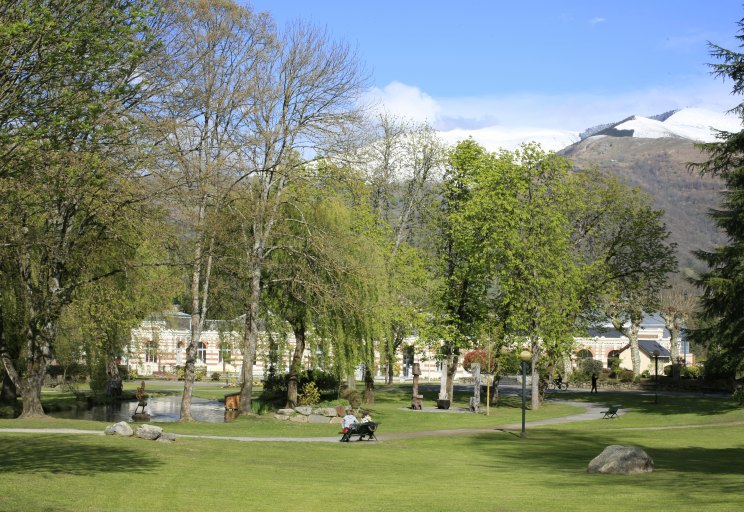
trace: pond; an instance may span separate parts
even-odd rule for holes
[[[125,421],[131,422],[137,404],[137,400],[105,405],[98,405],[90,407],[81,406],[73,409],[48,413],[50,416],[58,418],[113,422]],[[147,411],[151,417],[151,422],[174,422],[180,419],[181,396],[177,395],[152,397],[148,398],[148,407]],[[191,413],[193,418],[198,421],[218,423],[228,421],[234,417],[230,414],[226,415],[226,411],[223,403],[216,400],[210,400],[192,397]]]

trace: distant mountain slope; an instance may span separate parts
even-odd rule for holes
[[[558,152],[573,162],[576,168],[583,169],[596,167],[622,179],[630,185],[637,186],[654,197],[656,206],[665,210],[667,227],[672,232],[671,239],[678,243],[678,257],[681,267],[700,268],[700,263],[689,253],[698,249],[709,249],[723,240],[708,217],[707,212],[719,204],[722,187],[720,180],[691,173],[687,169],[688,163],[704,161],[707,157],[694,146],[694,141],[677,135],[659,135],[655,138],[644,138],[636,136],[614,136],[608,134],[591,136]],[[619,130],[631,130],[643,132],[649,118],[641,123],[633,123],[634,119],[630,119],[613,126]],[[700,121],[700,116],[681,116],[676,126],[687,126],[691,133],[694,121]],[[664,122],[652,121],[659,124],[665,124],[679,113],[675,113]]]

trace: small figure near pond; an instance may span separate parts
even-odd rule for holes
[[[149,421],[151,417],[146,411],[148,403],[148,396],[145,392],[145,381],[142,381],[141,386],[137,390],[135,396],[139,400],[134,413],[132,419],[136,421]]]

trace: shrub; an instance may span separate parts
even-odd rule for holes
[[[635,373],[631,370],[625,369],[621,369],[618,373],[618,379],[623,383],[628,383],[633,382],[635,378]]]
[[[739,405],[744,405],[744,388],[738,387],[733,393],[732,398],[736,401],[737,401]]]
[[[320,400],[320,392],[317,386],[314,382],[309,382],[303,387],[302,391],[298,397],[298,401],[300,405],[310,405],[317,404]]]
[[[205,378],[206,374],[206,369],[204,368],[197,368],[195,371],[195,381],[201,381]]]
[[[582,372],[590,376],[595,373],[599,375],[602,370],[602,364],[601,362],[591,358],[584,358],[579,361],[578,365],[578,369]]]
[[[320,392],[337,391],[339,386],[339,380],[334,374],[316,369],[311,370],[307,370],[299,375],[299,383],[301,384],[314,383]]]
[[[681,375],[683,378],[696,379],[700,378],[703,373],[702,368],[696,365],[694,366],[688,366],[682,367],[681,371]]]
[[[321,393],[336,392],[339,386],[339,380],[335,375],[321,370],[308,370],[301,372],[298,376],[298,386],[301,387],[313,382]],[[263,383],[264,389],[270,391],[287,392],[289,375],[281,373],[280,374],[268,374]]]
[[[357,390],[350,388],[346,388],[341,394],[341,398],[347,400],[352,408],[356,409],[361,406],[361,396]]]
[[[220,372],[212,372],[211,377],[210,377],[212,381],[219,381],[221,376]]]

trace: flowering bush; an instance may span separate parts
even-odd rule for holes
[[[463,367],[466,371],[470,372],[473,364],[476,363],[480,364],[481,372],[482,373],[490,374],[494,372],[496,362],[496,358],[489,354],[483,350],[476,349],[466,353],[463,359]]]

